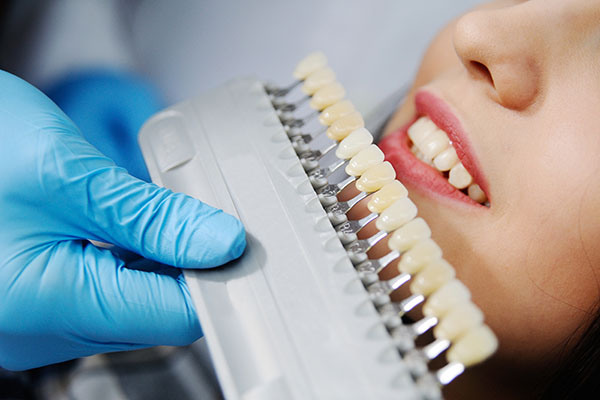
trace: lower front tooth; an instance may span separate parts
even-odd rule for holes
[[[356,181],[355,185],[358,190],[363,192],[370,193],[378,190],[388,183],[392,182],[395,178],[395,170],[389,162],[385,161],[383,163],[374,166],[365,171],[363,175]]]
[[[463,189],[469,186],[472,182],[472,178],[461,162],[453,167],[450,171],[448,180],[451,185],[458,189]]]
[[[338,119],[331,124],[327,130],[326,133],[329,138],[336,141],[340,141],[350,134],[351,132],[364,127],[364,121],[360,113],[355,111],[344,116]]]
[[[367,129],[363,128],[358,129],[353,131],[339,143],[338,147],[336,150],[336,156],[341,159],[350,159],[362,150],[371,145],[373,141],[373,137]]]
[[[467,189],[469,197],[475,201],[479,203],[484,203],[487,201],[487,197],[485,194],[477,184],[471,184]]]
[[[381,231],[389,232],[394,231],[414,218],[417,214],[417,208],[413,202],[408,197],[404,197],[397,200],[391,205],[383,211],[376,221],[376,227]]]
[[[393,233],[388,242],[388,246],[391,250],[395,250],[399,252],[403,252],[408,250],[416,243],[421,240],[429,238],[431,235],[431,230],[425,221],[421,218],[416,218],[398,229]]]
[[[440,258],[429,263],[414,277],[410,287],[412,293],[417,294],[421,294],[425,296],[429,295],[438,289],[444,284],[455,277],[455,269],[447,262]]]
[[[408,195],[408,191],[402,183],[397,180],[392,181],[381,188],[381,189],[374,193],[369,201],[367,206],[370,211],[376,213],[381,213],[395,201]]]
[[[384,160],[384,155],[377,145],[371,145],[370,146],[362,150],[351,159],[345,169],[346,173],[351,176],[359,176],[363,174],[366,170],[376,165],[381,164]]]
[[[458,157],[454,148],[450,147],[440,153],[434,158],[433,163],[436,169],[440,171],[447,171],[456,165],[459,161]]]
[[[484,316],[481,310],[470,301],[466,301],[452,309],[445,315],[434,329],[434,336],[438,339],[446,339],[453,341],[460,336],[483,323]]]

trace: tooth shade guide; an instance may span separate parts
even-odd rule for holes
[[[376,258],[378,259],[388,254],[391,248],[399,248],[410,254],[404,264],[404,268],[415,269],[409,286],[414,293],[422,293],[428,296],[434,294],[446,283],[454,281],[454,269],[442,259],[435,246],[430,246],[432,251],[424,265],[418,266],[409,260],[415,253],[410,251],[414,247],[423,247],[423,243],[434,243],[430,238],[431,231],[422,219],[415,219],[413,215],[401,224],[406,225],[414,220],[414,239],[410,239],[410,233],[405,240],[398,234],[392,242],[393,247],[387,246],[395,231],[388,226],[386,230],[390,231],[387,236],[368,250],[369,259],[373,259],[376,252],[383,253]],[[470,176],[459,163],[456,153],[444,132],[440,130],[427,118],[422,118],[413,125],[421,126],[421,132],[411,136],[416,141],[420,140],[420,146],[413,146],[414,153],[425,162],[447,176],[453,167],[459,174],[453,173],[452,183],[457,183],[466,192],[470,191],[471,198],[476,198],[480,202],[485,199],[481,196],[482,192],[471,180],[468,185],[464,185]],[[328,126],[327,135],[330,139],[341,141],[336,152],[336,157],[350,160],[364,150],[363,157],[368,159],[365,154],[371,153],[375,156],[379,149],[374,145],[368,146],[370,140],[360,144],[357,150],[353,150],[355,138],[350,136],[354,131],[350,132],[346,125],[349,118],[342,118],[350,114],[352,117],[358,114],[350,104],[341,102],[341,104],[332,104],[330,110],[323,110],[319,119],[322,124]],[[384,227],[382,216],[390,204],[378,208],[375,206],[369,207],[367,201],[372,201],[374,193],[363,199],[349,211],[349,218],[356,220],[363,218],[370,211],[380,214],[375,224],[371,221],[357,233],[358,239],[367,239],[373,236]],[[351,185],[338,195],[340,199],[345,195],[351,199],[359,191],[373,191],[372,187],[366,189],[365,182],[369,181],[370,175],[377,175],[358,168],[353,171],[354,164],[346,167],[348,175],[352,175],[358,178],[354,185]],[[397,274],[402,259],[402,255],[385,265],[379,273],[380,277]],[[346,111],[340,116],[342,120],[336,124],[331,115],[335,114],[336,106],[338,110]],[[456,318],[455,314],[449,313],[451,326],[452,318]],[[437,330],[443,333],[443,326]],[[402,192],[401,198],[407,194]],[[365,210],[366,203],[369,210]],[[367,172],[367,177],[362,177]]]
[[[231,184],[231,189],[236,191],[238,193],[244,193],[244,203],[239,203],[241,207],[237,208],[241,218],[250,225],[253,231],[264,233],[262,236],[257,235],[256,239],[271,238],[274,240],[265,240],[263,244],[266,249],[273,249],[273,244],[278,246],[285,241],[289,239],[294,240],[300,244],[299,246],[280,246],[280,248],[275,250],[272,254],[266,251],[267,256],[265,262],[271,262],[265,265],[271,267],[273,259],[280,260],[277,257],[277,253],[285,253],[282,257],[288,259],[276,264],[286,264],[284,265],[274,265],[275,268],[264,268],[266,269],[255,268],[250,271],[245,271],[250,273],[258,271],[260,273],[259,278],[262,278],[263,274],[268,280],[269,284],[277,284],[276,280],[271,280],[268,274],[273,272],[277,273],[278,281],[282,282],[284,281],[298,290],[293,290],[290,292],[296,292],[300,297],[291,301],[292,304],[302,302],[302,304],[313,305],[315,304],[314,299],[321,296],[309,296],[314,293],[321,293],[330,294],[340,297],[335,299],[336,307],[329,307],[329,304],[323,303],[329,299],[323,298],[320,305],[328,306],[323,308],[315,307],[304,308],[314,310],[317,314],[325,310],[325,314],[332,310],[344,310],[343,314],[338,315],[334,315],[335,319],[335,324],[331,324],[334,329],[338,326],[346,328],[345,321],[347,319],[356,317],[356,320],[352,320],[351,324],[358,327],[360,329],[344,329],[345,332],[353,332],[357,334],[353,336],[360,339],[356,341],[350,340],[346,348],[351,348],[351,351],[355,351],[355,346],[358,348],[368,341],[370,348],[374,348],[370,345],[375,345],[377,348],[379,344],[385,344],[385,348],[389,349],[387,355],[386,353],[385,363],[381,363],[381,353],[374,354],[372,358],[366,357],[364,353],[360,354],[356,353],[356,354],[360,360],[377,359],[378,364],[384,364],[389,367],[387,372],[393,372],[394,378],[399,371],[399,370],[406,371],[406,368],[396,368],[397,366],[393,364],[387,356],[394,351],[392,342],[386,342],[390,339],[386,334],[384,324],[388,323],[386,319],[376,314],[377,310],[369,304],[366,304],[367,311],[370,315],[365,314],[364,312],[359,315],[356,312],[353,305],[358,304],[358,301],[353,302],[351,297],[348,296],[358,296],[362,299],[363,295],[360,278],[356,279],[359,275],[351,275],[354,273],[352,264],[357,267],[358,263],[346,256],[344,252],[344,248],[340,246],[339,240],[334,236],[329,235],[329,233],[335,234],[335,228],[331,227],[331,224],[327,217],[322,213],[321,206],[319,202],[319,199],[314,196],[314,191],[306,180],[306,175],[303,170],[296,171],[293,166],[302,168],[300,163],[297,162],[295,155],[288,142],[286,142],[289,136],[291,138],[301,136],[304,140],[305,138],[311,150],[319,150],[324,149],[324,141],[336,145],[337,142],[329,140],[324,133],[317,141],[317,132],[321,131],[325,132],[326,127],[321,125],[318,119],[320,115],[310,108],[307,100],[296,110],[288,112],[283,110],[278,114],[274,113],[270,106],[266,103],[264,104],[268,106],[261,109],[262,105],[256,104],[259,107],[248,109],[248,116],[250,116],[255,111],[268,111],[268,114],[264,114],[257,113],[257,116],[263,117],[257,123],[258,129],[253,129],[253,122],[244,112],[244,116],[243,121],[246,126],[238,127],[239,137],[244,138],[238,143],[243,143],[250,139],[252,140],[253,144],[252,148],[239,148],[245,146],[228,146],[228,144],[221,139],[222,131],[219,137],[219,132],[211,133],[207,132],[206,135],[213,135],[209,138],[219,144],[218,146],[210,146],[214,147],[215,151],[219,149],[234,151],[231,154],[239,155],[238,159],[241,160],[246,160],[245,156],[252,157],[257,149],[260,151],[260,155],[264,164],[264,168],[255,169],[249,170],[243,166],[241,161],[240,162],[240,168],[236,168],[235,173],[243,175],[237,175],[247,177],[247,184],[236,186],[236,179],[231,173],[231,168],[225,168],[222,170],[223,176],[228,180],[223,182],[227,185]],[[251,319],[253,314],[271,318],[265,320],[269,323],[266,331],[273,326],[279,326],[279,321],[277,316],[275,315],[268,314],[269,310],[281,310],[283,316],[288,315],[295,315],[292,310],[286,309],[284,303],[288,303],[289,297],[286,297],[285,289],[281,290],[283,288],[273,286],[273,293],[270,291],[265,291],[255,292],[261,295],[259,296],[242,296],[247,304],[242,304],[242,307],[235,307],[235,310],[230,310],[237,315],[233,315],[238,318],[238,313],[240,318],[251,323],[255,323],[255,321]],[[424,302],[426,299],[417,300],[419,298],[411,296],[410,291],[411,280],[409,281],[392,293],[390,297],[392,301],[402,302],[402,304],[410,304],[413,306],[405,308],[410,310],[408,316],[404,315],[405,323],[409,322],[409,317],[416,321],[419,321],[418,315],[420,306],[417,304]],[[315,191],[319,194],[321,194],[328,199],[327,201],[335,202],[338,194],[340,194],[339,199],[346,193],[339,193],[342,189],[342,188],[347,186],[348,189],[355,189],[356,178],[352,177],[351,176],[347,182],[337,173],[345,172],[341,169],[336,171],[336,175],[331,174],[327,187],[330,189],[322,191]],[[274,232],[272,226],[265,226],[270,229],[265,232],[265,230],[261,230],[264,226],[264,221],[261,225],[260,219],[264,220],[263,216],[259,214],[256,226],[252,226],[252,221],[255,216],[250,214],[247,210],[248,201],[251,206],[253,201],[257,203],[262,201],[263,210],[265,205],[274,206],[266,208],[269,210],[269,215],[273,221],[278,221],[282,223],[277,224],[277,230],[282,229],[280,230],[292,233],[288,235],[278,235],[280,232]],[[249,189],[260,189],[260,185],[250,185],[249,183],[253,181],[252,175],[258,178],[262,178],[261,173],[266,171],[271,178],[278,178],[273,180],[273,189],[275,190],[276,196],[263,196],[255,197],[257,192],[253,194],[246,191],[242,191],[243,187],[239,186],[253,186]],[[381,257],[377,257],[378,259],[390,253],[389,247],[390,237],[394,232],[390,232],[386,237],[379,237],[380,241],[369,243],[369,247],[364,247],[363,253],[364,251],[368,257],[373,258],[377,252],[382,252]],[[376,270],[380,273],[372,277],[371,283],[382,280],[383,277],[390,275],[398,275],[398,265],[402,256],[401,254],[400,257],[394,259],[390,258],[390,261],[382,261],[381,267],[384,270],[378,269]],[[377,237],[377,233],[381,233],[372,222],[358,232],[358,237],[362,242],[366,242],[368,238]],[[273,298],[271,303],[265,307],[261,307],[258,309],[259,313],[255,313],[252,307],[253,302],[259,297],[271,298],[268,297],[276,293],[283,301],[277,304],[280,300],[277,298]],[[318,161],[322,164],[314,167],[320,169],[325,169],[335,162],[335,151],[330,151],[329,154]],[[314,116],[311,123],[315,124],[319,124],[319,130],[313,130],[311,126],[306,124],[300,127],[294,123],[294,119],[301,119],[310,115]],[[361,375],[361,379],[367,376],[370,372],[379,371],[377,364],[373,363],[369,364],[367,360],[362,371],[359,370],[359,375]],[[319,333],[318,320],[301,320],[303,315],[296,315],[299,318],[293,318],[295,324],[299,324],[298,326],[306,324],[314,323],[315,332]],[[299,84],[297,88],[288,96],[284,100],[288,101],[293,104],[298,103],[293,97],[298,96],[298,101],[302,95],[301,84]],[[358,216],[354,220],[358,219],[369,213],[368,206],[368,201],[364,201],[360,204],[363,210],[356,209],[356,214],[363,214]],[[262,96],[262,90],[255,90],[260,87],[255,82],[253,91],[249,91],[249,95],[253,97],[248,96],[248,100],[254,100],[258,98],[257,95]],[[277,344],[290,339],[285,335],[274,335],[273,340],[268,342],[273,342]],[[280,128],[278,119],[285,119],[289,122],[290,126],[287,130],[283,131]],[[335,349],[331,348],[332,353],[329,353],[329,349],[326,349],[325,353],[320,352],[319,356],[326,353],[333,356],[327,358],[331,360],[338,359],[341,357],[335,357]],[[304,355],[295,353],[302,353],[309,352],[309,346],[300,346],[294,348],[300,348],[303,352],[290,352],[296,354],[299,358]],[[256,350],[256,346],[252,344],[252,338],[250,337],[247,342],[250,351],[252,354]],[[207,153],[206,148],[197,147],[199,156],[205,154],[212,155],[211,151]],[[252,257],[247,257],[240,260],[242,263],[258,261],[259,262],[263,262],[260,260],[256,260]],[[228,126],[230,123],[235,125],[235,116],[231,118],[224,116],[227,120]],[[288,188],[292,190],[291,195],[294,197],[278,196],[286,193],[285,192]],[[421,336],[417,338],[416,344],[417,348],[421,348],[421,341],[425,339]],[[293,257],[293,255],[298,254],[297,250],[308,255],[304,260],[302,256],[297,257]],[[242,284],[247,280],[247,276],[242,276],[238,275],[239,283]],[[383,385],[389,385],[391,379],[386,379],[382,386],[373,386],[373,388],[383,388]],[[309,278],[311,277],[319,279],[316,286],[313,286]],[[376,326],[379,330],[376,337],[370,334],[375,331],[370,329]],[[160,177],[168,178],[164,181],[169,185],[169,176],[162,174],[159,170]],[[189,163],[180,167],[183,172],[192,163]],[[350,283],[350,280],[354,280],[352,288],[345,286],[346,283]],[[189,132],[190,139],[195,139],[195,132]],[[256,328],[263,328],[260,321],[256,321]],[[344,284],[344,289],[347,288],[351,289],[342,293],[338,290],[341,289]],[[224,94],[228,96],[231,94],[237,94],[237,92],[229,90],[229,92]],[[220,176],[214,176],[218,183],[222,177],[218,174]],[[207,321],[208,328],[214,328],[210,324],[214,322]],[[228,155],[223,155],[221,152],[221,159],[227,159]],[[369,335],[368,339],[362,334],[368,331]],[[341,368],[339,369],[332,369],[332,371],[344,371],[346,370]],[[364,260],[361,255],[357,255],[356,259]],[[286,179],[290,185],[288,185],[283,181],[280,178]],[[187,111],[175,108],[183,114]],[[329,335],[325,337],[340,337],[337,335]],[[290,271],[289,266],[294,266],[297,267]],[[405,376],[407,379],[403,382],[408,382],[410,376]],[[323,363],[317,365],[322,366],[327,360],[323,359]],[[384,396],[385,398],[397,398],[392,396]],[[350,372],[348,375],[344,374],[344,375],[349,377],[353,376]],[[271,98],[267,99],[266,97],[262,100],[271,101]],[[310,366],[310,363],[298,364],[301,365],[306,365]],[[202,101],[210,100],[209,96]],[[230,298],[231,302],[236,301],[236,299]],[[261,159],[257,159],[260,167]],[[264,345],[269,346],[269,343],[261,343]],[[346,354],[340,358],[346,359]],[[226,275],[230,272],[223,270]],[[211,105],[209,101],[206,101],[207,105]],[[231,332],[231,334],[238,334],[238,332]],[[383,342],[377,343],[378,340],[383,340]],[[305,203],[303,204],[298,204],[298,201]],[[325,323],[331,319],[326,318]],[[231,86],[226,89],[236,88]],[[221,190],[219,193],[215,193],[215,195],[220,195]],[[267,353],[269,353],[270,348],[267,348]],[[357,359],[351,356],[352,360],[356,360]],[[351,386],[351,381],[346,384]],[[346,398],[353,397],[351,396],[343,396]],[[326,242],[326,238],[332,239]],[[284,321],[286,322],[292,321],[288,319]],[[398,398],[404,398],[401,394]],[[279,202],[280,198],[285,201]],[[392,326],[393,320],[388,327]],[[264,116],[273,117],[269,119]],[[219,165],[219,160],[217,159],[217,165]],[[411,248],[417,244],[413,243]],[[208,286],[197,286],[202,288]],[[287,277],[293,279],[283,279]],[[312,137],[315,139],[307,140]],[[208,302],[212,301],[209,297]],[[367,232],[368,230],[372,230],[372,232]],[[254,244],[249,243],[251,247]],[[331,391],[327,393],[336,393]],[[368,394],[373,392],[364,392]],[[275,124],[271,123],[272,119]],[[360,246],[357,251],[361,250]],[[399,307],[396,303],[394,306]],[[214,113],[206,115],[214,115]],[[227,182],[232,178],[231,182]],[[261,210],[260,206],[257,210]],[[249,216],[253,218],[245,218]],[[280,274],[284,271],[284,275]],[[231,274],[224,276],[232,276]],[[355,301],[359,299],[355,297]],[[284,311],[292,311],[291,313]],[[267,311],[267,315],[263,313]],[[311,315],[315,315],[314,313],[310,313]],[[400,318],[398,315],[396,320]],[[271,324],[271,320],[275,325]],[[281,324],[281,326],[285,326],[285,324]],[[350,335],[347,339],[351,339]],[[373,339],[375,339],[375,343],[373,343]],[[347,385],[339,385],[343,387]],[[224,190],[225,194],[228,191]],[[235,303],[236,306],[240,303]],[[246,163],[245,166],[250,165]],[[267,185],[270,183],[266,181]],[[291,199],[293,201],[286,201]],[[337,332],[333,330],[332,333]],[[393,354],[392,355],[397,356],[397,354]],[[236,97],[234,100],[238,100]],[[340,182],[346,182],[343,184]],[[313,329],[311,326],[311,332]],[[278,354],[276,352],[272,354]],[[241,363],[235,365],[241,365]],[[172,178],[170,181],[173,182]],[[320,380],[325,381],[326,379]],[[295,206],[300,205],[300,207]],[[383,348],[383,346],[378,347]],[[320,341],[311,341],[316,342]]]

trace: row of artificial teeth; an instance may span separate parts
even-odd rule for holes
[[[422,161],[441,172],[448,172],[448,182],[457,189],[466,189],[469,197],[480,204],[484,204],[488,201],[485,194],[478,184],[474,183],[472,177],[460,161],[453,146],[447,135],[443,130],[439,129],[429,117],[423,116],[410,126],[408,130],[408,135],[413,144],[411,151]]]
[[[326,133],[329,138],[339,143],[334,147],[338,158],[344,160],[345,170],[363,197],[371,193],[367,207],[377,219],[375,223],[380,232],[379,238],[389,235],[388,245],[394,258],[399,258],[398,269],[401,275],[387,282],[376,282],[369,286],[369,291],[376,304],[388,304],[378,298],[381,288],[388,291],[386,296],[412,277],[410,288],[413,295],[411,307],[423,301],[425,318],[420,323],[434,328],[438,352],[420,350],[419,357],[433,359],[449,346],[446,356],[451,365],[467,366],[480,362],[494,352],[497,346],[497,340],[489,328],[483,324],[483,314],[470,300],[470,294],[467,288],[455,279],[454,268],[442,258],[441,248],[430,238],[431,231],[423,219],[416,217],[417,211],[416,205],[408,198],[408,191],[400,182],[395,180],[395,172],[390,164],[384,161],[383,152],[373,143],[373,137],[364,127],[364,120],[349,101],[343,100],[344,90],[335,80],[323,57],[318,53],[305,58],[297,67],[294,76],[304,83],[302,90],[311,98],[310,107],[320,111],[319,121],[327,127]],[[410,137],[417,144],[421,138],[428,139],[421,132],[430,133],[432,122],[421,119],[411,127],[416,140]],[[434,143],[441,135],[437,134],[435,140],[423,140],[425,153],[431,147],[440,146]],[[457,171],[459,162],[447,169]],[[438,375],[437,381],[444,383],[448,381]],[[431,157],[432,161],[446,148]],[[339,226],[339,222],[332,219],[332,223]],[[449,147],[447,136],[441,131],[445,137]]]

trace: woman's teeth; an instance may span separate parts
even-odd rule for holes
[[[411,125],[408,130],[408,135],[412,142],[411,149],[412,153],[419,159],[442,173],[446,177],[451,185],[467,194],[471,199],[481,204],[487,204],[487,198],[485,194],[477,184],[473,182],[473,179],[459,159],[454,148],[446,133],[437,127],[429,117],[423,116]]]

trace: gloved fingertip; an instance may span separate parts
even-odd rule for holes
[[[178,240],[186,244],[178,248],[181,262],[175,265],[181,268],[201,269],[221,266],[241,256],[246,247],[246,233],[243,225],[237,218],[219,209],[210,206],[206,204],[197,203],[193,200],[195,205],[201,204],[201,208],[197,212],[201,217],[197,219],[193,225],[189,225],[187,230],[188,234],[181,235]]]
[[[230,261],[239,258],[243,253],[247,245],[246,238],[246,232],[244,227],[242,223],[238,219],[234,217],[235,221],[234,227],[232,230],[232,234],[233,238],[231,248],[231,257]]]

